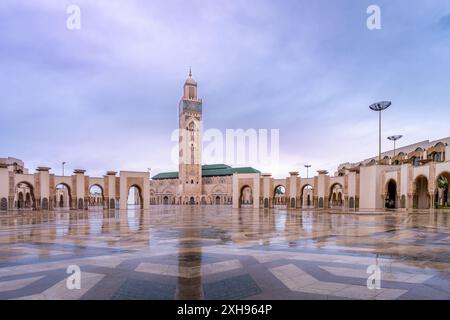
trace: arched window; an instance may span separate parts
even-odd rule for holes
[[[434,154],[434,161],[441,161],[441,153],[438,153],[438,152]]]
[[[189,89],[189,99],[195,99],[195,88],[192,86],[190,86]]]
[[[2,198],[0,202],[0,210],[5,211],[8,209],[8,200],[6,198]]]
[[[319,199],[319,208],[324,208],[324,200],[321,196]]]
[[[355,209],[355,202],[353,197],[350,197],[349,202],[349,208],[353,209],[354,207]]]
[[[191,146],[191,164],[194,164],[194,159],[195,161],[194,156],[194,151],[195,149],[193,143]]]

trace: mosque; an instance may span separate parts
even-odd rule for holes
[[[298,172],[291,172],[283,179],[274,179],[270,173],[263,173],[252,167],[234,167],[224,164],[202,165],[202,100],[198,96],[198,85],[189,72],[178,107],[179,115],[179,164],[177,172],[166,172],[150,177],[148,172],[120,171],[107,171],[103,177],[89,177],[84,169],[76,169],[70,176],[59,176],[51,172],[50,167],[38,167],[35,173],[30,173],[22,160],[13,158],[0,158],[0,211],[28,209],[42,210],[67,209],[87,209],[92,206],[108,209],[127,209],[130,204],[129,198],[132,193],[132,204],[146,210],[155,205],[229,205],[234,208],[249,207],[254,209],[280,207],[288,209],[327,209],[363,212],[390,209],[425,209],[450,207],[448,182],[450,178],[450,161],[446,159],[450,153],[450,137],[432,141],[424,141],[383,153],[381,160],[376,157],[353,163],[341,164],[334,175],[320,169],[314,177],[300,177]]]

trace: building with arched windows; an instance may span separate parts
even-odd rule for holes
[[[90,205],[107,209],[127,209],[130,204],[147,210],[152,205],[230,205],[234,207],[304,209],[363,211],[406,209],[450,208],[449,182],[450,178],[450,138],[420,142],[382,153],[381,160],[374,157],[357,162],[341,164],[333,176],[324,170],[318,170],[316,176],[304,178],[294,171],[282,179],[273,178],[270,173],[263,173],[251,167],[234,168],[225,164],[206,165],[202,163],[202,129],[203,101],[198,96],[198,85],[190,73],[184,84],[183,93],[178,105],[179,133],[178,171],[160,173],[150,178],[149,172],[109,171],[102,177],[88,177],[83,169],[76,169],[71,176],[59,176],[51,173],[49,167],[39,167],[31,175],[21,160],[13,158],[0,158],[0,210],[40,209],[44,210],[61,209],[87,209]]]

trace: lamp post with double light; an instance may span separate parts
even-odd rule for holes
[[[382,101],[373,104],[369,106],[370,109],[379,113],[379,157],[378,161],[380,164],[381,160],[381,133],[382,123],[381,112],[389,107],[392,103],[389,101]]]
[[[65,167],[66,162],[62,162],[62,176],[66,175],[65,174],[64,169],[64,165]]]
[[[308,164],[304,165],[304,166],[307,170],[307,180],[309,177],[309,168],[312,166]]]
[[[394,149],[393,153],[394,151],[393,157],[395,157],[396,151],[396,141],[402,138],[404,136],[400,135],[395,135],[387,137],[388,140],[393,141],[394,145]]]

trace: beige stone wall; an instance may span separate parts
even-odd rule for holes
[[[306,199],[304,189],[308,185],[312,187],[310,194],[311,204],[317,208],[321,202],[323,209],[329,208],[334,186],[339,185],[339,192],[342,192],[342,209],[358,208],[362,211],[384,209],[387,196],[387,185],[390,180],[396,181],[396,207],[408,209],[418,206],[416,205],[434,207],[436,193],[439,197],[443,191],[437,189],[437,179],[441,174],[450,175],[450,161],[443,162],[430,162],[416,167],[410,164],[396,165],[372,165],[340,170],[338,176],[332,176],[322,171],[317,175],[308,179],[297,176],[295,172],[291,172],[288,177],[281,179],[273,179],[270,174],[236,174],[232,176],[212,177],[202,177],[201,182],[201,190],[194,196],[195,204],[228,204],[231,198],[234,208],[240,207],[243,188],[247,186],[252,190],[247,190],[245,197],[252,197],[251,208],[273,207],[276,186],[285,187],[285,204],[287,209],[300,208],[305,206]],[[33,194],[37,210],[47,201],[50,209],[56,206],[58,201],[56,186],[62,184],[67,186],[72,200],[70,206],[73,210],[79,207],[79,199],[83,200],[83,208],[88,205],[89,189],[94,183],[102,188],[105,199],[105,207],[109,207],[111,199],[114,207],[120,201],[120,208],[125,210],[129,187],[137,185],[141,191],[144,208],[148,208],[150,204],[186,204],[190,202],[191,193],[180,193],[179,185],[181,181],[174,179],[150,181],[147,172],[134,172],[122,171],[117,177],[115,171],[102,177],[90,177],[81,170],[77,170],[73,175],[62,177],[49,172],[49,168],[40,168],[35,174],[24,174],[10,171],[7,166],[0,166],[0,201],[5,198],[8,209],[14,209],[19,183],[26,183]]]

